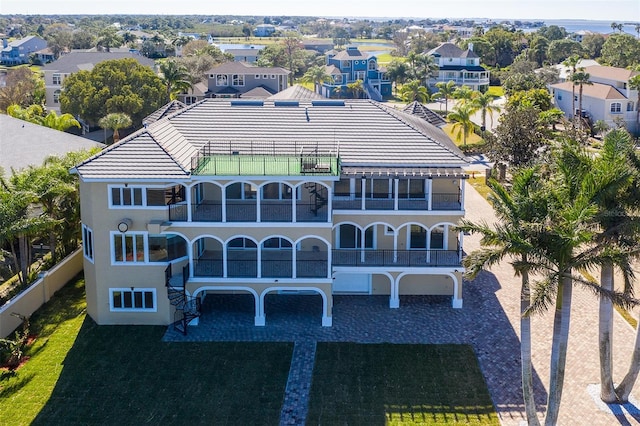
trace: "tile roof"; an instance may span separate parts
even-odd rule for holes
[[[628,98],[612,86],[599,83],[594,83],[591,85],[583,85],[583,96],[601,99],[606,99],[625,100]],[[565,91],[571,94],[573,85],[570,81],[556,84],[549,86],[553,89]],[[576,86],[575,91],[577,97],[578,89]]]
[[[476,53],[471,50],[466,50],[459,56],[462,58],[479,58],[479,57]]]
[[[339,152],[343,167],[395,167],[457,168],[467,164],[464,156],[442,130],[419,118],[383,104],[367,100],[322,100],[302,101],[278,105],[277,101],[252,101],[205,99],[152,124],[129,136],[96,157],[78,166],[77,170],[84,179],[163,179],[188,177],[192,158],[205,145],[210,144],[222,153],[227,153],[231,150],[246,154],[260,148],[277,149],[280,154],[297,154],[303,148]]]
[[[143,123],[150,124],[163,118],[173,113],[186,107],[187,106],[183,103],[177,100],[173,100],[149,115],[142,120]]]
[[[326,73],[330,75],[342,75],[342,71],[334,65],[326,65],[325,68]]]
[[[291,72],[281,67],[260,67],[251,65],[244,62],[226,62],[207,71],[207,74],[231,74],[235,73],[240,74],[282,74],[287,75]]]
[[[0,129],[2,129],[2,136],[0,136],[0,165],[6,175],[10,173],[12,168],[18,170],[31,165],[40,166],[47,156],[57,155],[61,156],[69,152],[96,147],[104,147],[103,144],[82,137],[24,121],[4,114],[0,114]]]
[[[271,97],[275,92],[263,85],[254,88],[240,95],[241,98],[265,99]]]
[[[406,106],[403,111],[419,117],[423,119],[433,125],[437,127],[441,127],[447,124],[444,118],[428,108],[424,105],[416,101],[414,101]]]
[[[344,60],[354,60],[367,59],[371,56],[368,54],[364,54],[357,49],[347,49],[336,53],[333,59]]]
[[[585,67],[585,72],[589,73],[593,77],[597,77],[620,81],[628,82],[629,79],[636,75],[640,74],[640,72],[621,68],[606,66],[594,65]]]
[[[323,96],[308,89],[300,85],[296,84],[288,88],[269,97],[268,100],[298,100],[321,99],[325,99]]]
[[[128,58],[133,58],[143,65],[153,68],[155,64],[154,61],[141,55],[128,52],[79,52],[75,51],[64,55],[55,61],[48,64],[41,68],[44,71],[54,71],[64,73],[71,73],[83,70],[91,70],[97,64],[104,61],[109,60]]]
[[[427,53],[430,55],[444,57],[449,57],[456,58],[461,57],[464,51],[454,44],[449,42],[445,42],[439,46],[432,49]]]

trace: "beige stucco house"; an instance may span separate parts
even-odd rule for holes
[[[100,324],[178,324],[185,330],[187,322],[197,323],[201,300],[225,293],[251,293],[255,304],[253,320],[257,327],[269,322],[265,309],[266,294],[321,294],[322,326],[331,326],[334,294],[388,295],[390,308],[400,308],[401,294],[451,295],[452,308],[462,308],[462,234],[453,229],[464,214],[464,157],[441,130],[421,118],[369,100],[276,100],[270,101],[205,99],[153,122],[73,169],[80,177],[80,188],[88,314]]]

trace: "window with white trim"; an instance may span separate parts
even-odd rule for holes
[[[143,206],[143,194],[142,187],[136,187],[124,186],[122,187],[111,187],[110,196],[111,197],[110,202],[111,206]]]
[[[634,110],[634,103],[632,102],[628,102],[627,105],[627,112],[635,111]]]
[[[197,98],[194,96],[185,96],[184,100],[186,105],[190,105],[197,102]]]
[[[370,60],[368,64],[368,69],[374,71],[372,70],[376,70],[376,62],[374,60]]]
[[[112,312],[123,311],[142,311],[157,312],[156,288],[110,288],[110,309]]]
[[[275,79],[276,77],[276,75],[275,74],[271,74],[270,77],[271,79]]]
[[[167,262],[187,257],[187,243],[181,236],[174,234],[166,234],[156,235],[151,234],[147,235],[148,243],[148,262]]]
[[[610,112],[613,113],[620,113],[621,111],[621,103],[617,102],[615,102],[611,104],[610,108]]]
[[[112,235],[112,256],[114,263],[126,264],[127,263],[145,263],[145,233],[124,233],[114,232]]]
[[[58,73],[54,73],[52,77],[52,84],[55,85],[61,85],[62,83],[62,75]]]
[[[60,102],[59,100],[61,92],[61,90],[57,89],[59,90],[55,90],[53,94],[53,102],[54,104],[58,104]]]
[[[91,229],[82,223],[82,233],[83,249],[84,257],[93,262],[94,260],[93,238],[93,234]]]
[[[232,85],[235,86],[244,86],[245,84],[245,79],[243,74],[234,74],[232,77]]]
[[[171,204],[181,203],[186,201],[186,194],[185,187],[181,185],[175,185],[168,187],[151,187],[129,186],[109,186],[109,205],[113,208],[127,208],[150,207],[164,207]]]
[[[228,84],[228,76],[223,74],[219,74],[217,75],[216,76],[216,86],[227,86]]]
[[[255,79],[260,79],[261,75],[260,77],[260,74],[255,74],[255,78],[254,76]]]

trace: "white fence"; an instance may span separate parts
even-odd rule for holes
[[[54,294],[83,269],[83,256],[81,247],[56,265],[50,270],[43,273],[41,277],[27,289],[13,298],[4,305],[0,307],[0,338],[4,338],[10,334],[21,324],[21,320],[11,313],[29,316],[50,299]]]

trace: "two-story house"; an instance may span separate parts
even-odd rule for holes
[[[185,99],[185,103],[189,104],[193,101],[205,98],[239,98],[243,97],[258,98],[266,98],[287,88],[290,71],[280,67],[259,67],[243,62],[226,62],[208,71],[207,86],[207,91],[203,93],[191,94],[191,99]]]
[[[633,133],[638,131],[637,126],[637,101],[638,91],[629,89],[629,80],[640,72],[621,68],[596,65],[584,67],[584,72],[588,73],[591,84],[582,86],[582,116],[589,119],[593,123],[601,119],[612,127],[616,126],[616,122],[624,122],[628,130]],[[557,107],[564,111],[566,116],[571,118],[580,113],[579,108],[579,86],[574,86],[571,80],[549,86],[553,93],[554,101]],[[576,110],[572,112],[572,105]]]
[[[325,97],[335,97],[337,93],[342,97],[351,97],[347,84],[353,83],[359,80],[363,82],[364,96],[372,100],[381,101],[386,97],[391,96],[391,83],[386,74],[386,70],[378,66],[377,57],[369,54],[363,53],[355,46],[348,46],[345,50],[339,51],[331,50],[326,53],[326,73],[332,77],[332,81],[324,82],[321,87],[321,94]]]
[[[318,312],[322,312],[322,326],[331,326],[334,294],[388,295],[390,308],[400,308],[401,295],[450,295],[453,308],[462,308],[462,235],[454,227],[464,215],[464,157],[442,131],[422,119],[370,100],[293,100],[259,101],[206,99],[155,121],[72,169],[79,175],[87,304],[87,312],[98,324],[177,324],[184,330],[202,313],[200,303],[205,297],[215,305],[223,293],[242,293],[253,296],[253,313],[245,317],[259,327],[268,323],[266,294],[319,294]]]
[[[270,24],[258,24],[254,30],[254,36],[259,37],[269,37],[272,35],[276,32],[276,28],[274,25]]]
[[[30,55],[46,48],[48,43],[42,38],[35,36],[30,36],[17,40],[5,44],[0,52],[0,64],[11,66],[30,63]],[[3,38],[3,45],[6,41]]]
[[[446,42],[426,53],[434,57],[439,68],[437,76],[430,78],[428,85],[433,88],[437,82],[443,82],[454,81],[457,86],[467,86],[474,90],[484,91],[489,88],[490,78],[490,72],[481,66],[479,56],[473,52],[473,44],[471,43],[466,51],[461,49],[453,43]]]
[[[133,58],[143,65],[155,69],[155,62],[151,59],[145,57],[138,54],[127,52],[97,52],[73,51],[62,56],[55,61],[44,66],[42,69],[45,81],[46,98],[45,105],[48,110],[60,112],[60,107],[59,98],[62,90],[62,86],[64,79],[73,73],[83,70],[91,71],[96,64],[104,61],[127,58]]]

